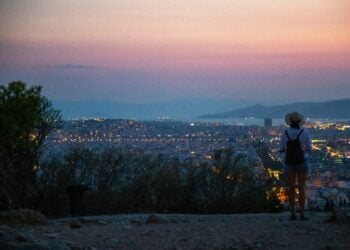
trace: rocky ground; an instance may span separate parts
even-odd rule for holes
[[[289,213],[269,214],[191,215],[179,214],[164,214],[160,215],[140,214],[127,214],[104,216],[79,217],[48,220],[47,224],[29,225],[0,225],[0,249],[23,249],[27,250],[56,249],[88,250],[99,249],[350,249],[350,224],[346,222],[324,222],[331,217],[329,213],[313,213],[309,212],[310,221],[289,221]]]

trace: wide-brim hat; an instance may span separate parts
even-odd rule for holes
[[[297,125],[301,126],[305,124],[305,117],[301,114],[298,112],[293,112],[286,114],[285,119],[285,121],[287,125],[291,125],[292,123],[299,124]]]

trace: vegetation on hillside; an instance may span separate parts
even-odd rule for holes
[[[124,212],[143,212],[147,211],[201,213],[215,213],[275,211],[281,208],[269,178],[264,171],[258,171],[247,160],[245,155],[238,154],[231,148],[217,150],[212,153],[212,162],[195,162],[191,160],[182,161],[162,155],[151,155],[131,149],[107,148],[99,150],[77,147],[59,155],[51,155],[46,151],[44,160],[42,156],[45,149],[45,139],[48,134],[61,126],[61,115],[47,98],[41,95],[41,87],[28,87],[22,82],[12,82],[0,88],[0,201],[1,209],[32,208],[39,210],[50,216],[64,216],[69,214],[75,199],[82,199],[78,213],[93,214]],[[75,186],[83,186],[87,188],[85,195],[69,197],[67,190]]]

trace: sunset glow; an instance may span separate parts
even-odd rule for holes
[[[237,1],[216,0],[200,1],[171,0],[95,1],[86,0],[68,1],[50,1],[31,0],[27,1],[0,1],[0,65],[7,67],[60,65],[65,64],[90,65],[101,68],[174,74],[191,74],[195,76],[200,72],[217,75],[238,72],[242,74],[299,74],[306,71],[322,71],[326,70],[348,72],[350,68],[350,3],[346,0],[309,0],[283,1],[261,0]],[[346,73],[346,81],[343,75],[339,81],[343,85],[350,77]]]

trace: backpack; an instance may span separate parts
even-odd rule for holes
[[[285,163],[288,165],[298,165],[303,163],[304,161],[304,153],[301,147],[299,138],[303,131],[303,129],[302,129],[295,140],[291,140],[289,136],[287,131],[285,131],[286,135],[288,139],[287,144],[287,148],[286,152]]]

